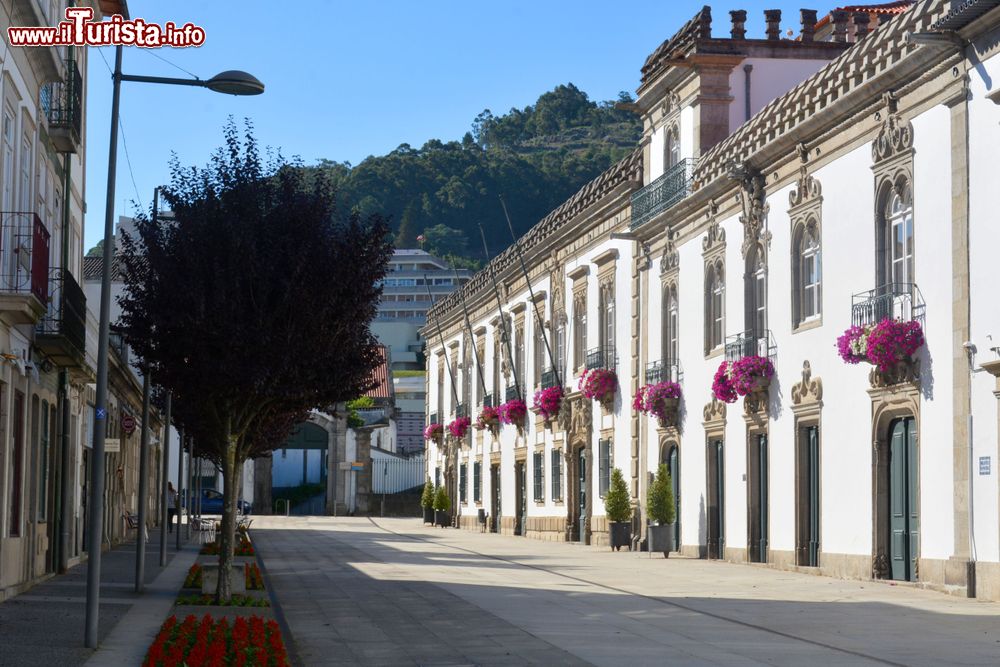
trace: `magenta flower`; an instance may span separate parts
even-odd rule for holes
[[[499,424],[498,409],[491,406],[484,406],[480,413],[474,426],[478,430],[482,430],[488,428],[492,428]]]
[[[763,384],[767,384],[764,380],[768,381],[774,376],[774,368],[772,362],[764,356],[753,355],[741,358],[734,362],[731,367],[732,386],[739,395],[744,396],[751,393]]]
[[[893,368],[897,362],[909,359],[917,350],[925,344],[925,340],[920,323],[916,321],[904,322],[887,318],[876,324],[868,335],[867,342],[867,355],[868,361],[877,367],[879,371],[885,372]]]
[[[584,396],[590,399],[603,402],[613,397],[617,387],[617,376],[613,370],[605,369],[592,369],[584,372],[581,376],[579,380],[578,386]]]
[[[558,415],[563,397],[563,388],[560,386],[557,386],[539,390],[535,392],[533,401],[532,410],[547,420],[554,418]]]
[[[471,419],[468,417],[459,417],[448,424],[448,430],[453,437],[457,439],[462,439],[466,434],[471,424]]]
[[[424,430],[424,438],[427,440],[438,440],[443,434],[443,428],[441,424],[437,423],[430,423]]]
[[[729,362],[723,361],[718,368],[713,379],[712,391],[715,398],[726,403],[734,403],[737,399],[737,394],[732,382],[731,373],[731,366]]]
[[[656,417],[660,422],[666,422],[669,416],[668,403],[681,398],[682,392],[679,383],[667,381],[641,386],[633,402],[633,408],[642,413]]]
[[[527,408],[525,402],[520,399],[513,399],[497,407],[499,421],[504,424],[513,424],[522,426],[527,413]]]

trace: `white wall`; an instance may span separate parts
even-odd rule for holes
[[[730,103],[730,132],[733,132],[746,121],[746,75],[743,68],[748,64],[752,66],[751,76],[750,111],[753,116],[770,102],[791,89],[827,64],[828,60],[776,59],[747,58],[732,70],[729,80],[730,93],[734,100]]]

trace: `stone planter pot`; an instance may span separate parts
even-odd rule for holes
[[[609,522],[609,539],[612,549],[618,551],[623,546],[631,550],[631,522]]]
[[[434,512],[433,508],[429,507],[423,507],[423,524],[434,524]]]
[[[435,510],[435,525],[442,527],[449,527],[451,522],[450,512],[439,510]]]
[[[669,557],[669,552],[674,550],[674,524],[665,524],[663,525],[649,525],[647,535],[649,552],[663,552],[665,558]]]

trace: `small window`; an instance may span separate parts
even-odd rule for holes
[[[606,494],[610,485],[611,451],[611,439],[603,439],[599,441],[599,495],[603,498]]]
[[[801,287],[801,320],[806,321],[821,315],[821,275],[822,275],[820,246],[814,229],[803,232],[800,250],[800,270],[799,283]]]
[[[543,452],[535,452],[533,456],[533,471],[534,493],[534,501],[539,502],[544,501],[544,457]]]
[[[574,302],[574,330],[573,334],[574,354],[574,365],[578,368],[582,367],[585,362],[587,339],[587,322],[586,301],[581,299]]]
[[[664,172],[677,165],[680,161],[680,143],[677,125],[675,124],[668,129],[665,136],[664,167]]]
[[[661,355],[663,366],[676,362],[678,358],[678,343],[679,317],[676,286],[672,284],[664,288],[663,299],[663,334],[662,343],[663,347]]]
[[[536,319],[534,327],[535,334],[534,341],[534,363],[535,381],[536,385],[540,385],[542,373],[546,370],[546,347],[543,328]]]
[[[913,212],[907,192],[902,197],[898,192],[893,192],[888,204],[886,215],[889,231],[889,255],[890,269],[889,274],[892,283],[897,284],[914,283]]]
[[[721,262],[719,261],[714,264],[710,265],[706,274],[705,292],[706,304],[706,354],[722,346],[724,334],[725,278]]]
[[[561,381],[565,382],[566,356],[566,324],[562,322],[557,326],[556,339],[556,349],[555,353],[556,359],[556,370]]]

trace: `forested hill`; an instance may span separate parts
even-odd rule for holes
[[[419,247],[417,236],[424,236],[422,247],[440,256],[460,258],[459,264],[477,268],[484,258],[478,225],[484,228],[492,257],[512,243],[498,197],[502,193],[519,236],[597,175],[633,150],[641,135],[641,122],[633,113],[615,108],[615,102],[631,102],[631,96],[622,92],[617,101],[595,102],[571,83],[542,94],[535,104],[497,116],[486,109],[473,120],[471,128],[460,141],[430,140],[418,149],[404,144],[385,156],[370,156],[358,165],[323,160],[316,168],[330,171],[338,183],[342,202],[365,213],[378,212],[392,216],[397,247]]]

